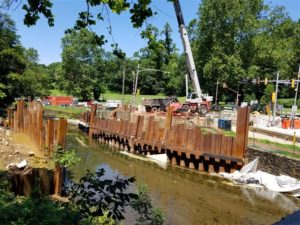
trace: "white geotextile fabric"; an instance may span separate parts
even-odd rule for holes
[[[300,182],[295,178],[290,177],[285,175],[276,176],[259,170],[257,170],[258,158],[243,167],[240,171],[236,171],[232,174],[226,173],[219,173],[224,177],[239,183],[248,184],[253,184],[265,186],[268,189],[275,192],[281,192],[288,193],[296,197],[300,197]]]

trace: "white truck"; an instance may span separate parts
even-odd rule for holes
[[[118,107],[122,104],[122,101],[120,100],[107,100],[105,104],[105,107],[108,109],[114,109]]]

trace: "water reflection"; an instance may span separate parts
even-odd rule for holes
[[[82,133],[77,132],[73,132],[68,134],[68,148],[76,148],[78,154],[82,159],[80,163],[72,168],[74,179],[78,179],[85,174],[87,169],[94,171],[98,168],[105,168],[107,177],[112,177],[119,174],[125,176],[133,176],[137,179],[137,183],[145,183],[149,188],[151,196],[154,200],[155,205],[162,207],[164,209],[167,224],[256,224],[271,224],[277,221],[282,217],[296,210],[300,205],[296,199],[278,194],[272,197],[273,193],[260,189],[245,189],[244,187],[227,185],[222,178],[170,166],[165,170],[150,162],[146,162],[131,158],[107,147],[88,140]],[[131,224],[133,223],[125,220],[124,224]]]
[[[251,204],[255,205],[255,198],[258,196],[267,200],[271,201],[279,206],[282,210],[287,209],[292,209],[290,210],[295,211],[298,209],[299,205],[298,203],[297,205],[297,201],[292,201],[295,200],[295,199],[282,194],[277,192],[267,190],[264,188],[257,188],[253,187],[253,189],[245,188],[241,188],[242,193],[247,199]]]

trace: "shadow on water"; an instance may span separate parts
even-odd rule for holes
[[[106,172],[106,176],[111,178],[117,175],[130,176],[134,176],[138,183],[147,184],[155,205],[163,208],[166,218],[166,224],[271,224],[279,220],[283,217],[299,208],[300,204],[297,199],[273,192],[267,191],[261,188],[252,189],[239,186],[232,186],[222,178],[181,168],[170,166],[165,170],[152,163],[130,158],[107,146],[88,139],[82,132],[70,131],[67,137],[68,149],[77,149],[77,153],[81,158],[80,163],[71,169],[73,179],[76,180],[85,175],[86,170],[94,171],[98,168],[104,168]],[[125,221],[124,224],[131,224]]]

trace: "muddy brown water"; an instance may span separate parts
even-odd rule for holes
[[[81,162],[71,169],[73,179],[77,180],[85,174],[87,169],[93,171],[99,168],[105,168],[107,177],[112,177],[116,175],[133,176],[137,179],[136,184],[146,184],[148,187],[155,206],[162,208],[165,214],[166,224],[179,225],[218,224],[230,225],[235,224],[272,224],[289,214],[300,208],[300,201],[296,198],[272,192],[259,188],[253,189],[240,186],[234,186],[222,178],[173,166],[169,166],[164,169],[153,163],[131,158],[118,152],[117,150],[109,148],[108,146],[91,141],[81,132],[71,131],[67,137],[67,148],[76,149],[78,154],[81,158]],[[122,222],[125,224],[133,224],[133,220],[129,220]]]

